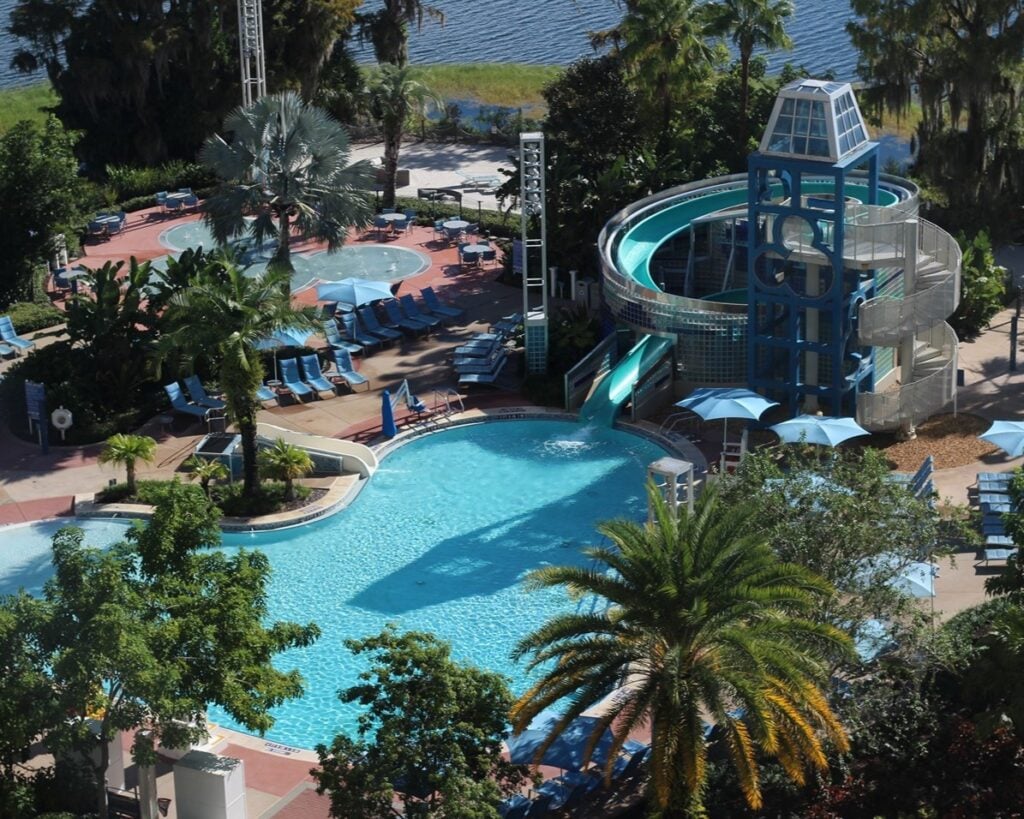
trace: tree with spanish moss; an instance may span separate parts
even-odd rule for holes
[[[793,781],[802,785],[810,773],[827,770],[827,748],[846,751],[848,739],[825,697],[832,662],[851,653],[851,640],[834,627],[815,621],[816,610],[835,593],[828,583],[804,568],[780,561],[751,525],[751,517],[741,505],[725,504],[713,487],[703,491],[692,514],[684,508],[673,514],[653,485],[648,489],[655,519],[646,525],[627,520],[604,521],[597,529],[612,545],[584,549],[589,566],[552,566],[533,571],[525,582],[532,588],[563,588],[574,597],[592,595],[608,604],[554,617],[518,644],[515,654],[542,675],[512,708],[513,728],[521,732],[537,714],[559,702],[563,716],[538,752],[538,761],[560,730],[587,709],[621,687],[625,695],[609,699],[586,754],[607,727],[614,738],[605,768],[606,777],[629,733],[645,725],[652,732],[648,803],[663,817],[703,817],[709,758],[705,719],[712,720],[721,736],[750,808],[762,807],[758,756],[774,757]]]

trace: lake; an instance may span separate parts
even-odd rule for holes
[[[613,0],[467,0],[435,0],[435,4],[445,11],[447,22],[443,28],[429,22],[420,32],[413,30],[410,40],[411,59],[417,63],[516,62],[540,64],[566,64],[583,55],[591,53],[585,32],[611,27],[621,18],[621,10]],[[848,0],[795,0],[796,11],[786,27],[796,46],[793,51],[770,55],[770,65],[774,71],[787,61],[818,71],[831,68],[839,79],[854,79],[856,54],[843,27],[851,14]],[[5,32],[0,37],[0,88],[43,80],[43,75],[23,76],[8,67],[17,45],[15,38]],[[0,0],[0,24],[5,29],[16,0]],[[381,0],[364,0],[366,10],[380,5]],[[360,57],[373,58],[368,51]]]

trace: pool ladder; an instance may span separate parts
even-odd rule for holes
[[[465,408],[461,394],[456,390],[452,388],[433,389],[433,395],[434,415],[447,419],[456,414],[465,412]]]

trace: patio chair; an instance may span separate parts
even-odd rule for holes
[[[405,210],[406,222],[407,225],[406,230],[407,233],[411,233],[416,224],[417,212],[412,209]]]
[[[343,380],[354,391],[356,386],[364,384],[370,389],[370,379],[354,369],[350,355],[344,350],[332,348],[328,354],[335,367],[336,373],[330,377],[336,380]]]
[[[407,318],[403,316],[399,308],[398,302],[394,300],[384,301],[384,307],[388,321],[387,325],[393,329],[399,329],[412,335],[420,333],[426,334],[429,330],[429,326],[422,322]]]
[[[393,234],[403,233],[407,230],[409,223],[409,219],[398,219],[391,222],[391,227]]]
[[[174,214],[183,212],[184,207],[183,202],[179,199],[169,199],[166,200],[165,207],[168,213]]]
[[[324,376],[320,366],[319,360],[316,354],[308,354],[300,357],[301,364],[305,378],[304,382],[318,392],[329,392],[336,395],[335,388],[336,385],[327,380]]]
[[[471,223],[464,229],[465,235],[475,237],[479,235],[480,229],[478,223]]]
[[[374,218],[372,226],[379,239],[390,229],[390,222],[379,215]]]
[[[510,315],[503,317],[498,321],[492,324],[490,328],[492,332],[496,332],[505,335],[509,335],[515,333],[523,321],[523,314],[519,313],[514,313]]]
[[[202,419],[208,422],[211,410],[209,408],[204,408],[189,402],[185,396],[177,382],[164,385],[164,389],[171,403],[173,410],[178,413]]]
[[[362,331],[360,327],[355,313],[346,313],[339,317],[344,329],[344,338],[348,341],[361,345],[364,349],[378,348],[382,346],[382,341],[378,338]]]
[[[292,358],[290,359],[282,359],[278,362],[280,378],[284,387],[288,389],[297,400],[301,400],[305,396],[310,396],[314,394],[314,390],[300,379],[297,359]]]
[[[155,194],[155,198],[157,206],[163,208],[167,202],[168,191],[160,191]]]
[[[420,290],[423,301],[430,312],[437,315],[452,318],[457,318],[463,315],[464,310],[442,304],[432,287],[428,286]]]
[[[26,350],[35,347],[35,342],[20,337],[17,333],[10,317],[11,316],[0,316],[0,340],[8,346],[15,348],[16,351]]]
[[[431,316],[420,311],[411,295],[407,294],[399,298],[400,305],[405,315],[412,320],[421,322],[432,329],[437,327],[441,322],[441,318],[437,316]]]
[[[489,262],[496,263],[497,257],[497,251],[493,249],[489,249],[482,252],[480,256],[481,263],[485,263]]]
[[[256,396],[261,403],[265,403],[274,401],[278,401],[279,397],[275,391],[265,384],[263,384],[257,389]]]
[[[88,236],[101,239],[107,236],[106,225],[94,220],[88,223],[87,230]]]
[[[433,238],[439,240],[443,240],[447,238],[447,234],[444,225],[445,219],[439,219],[434,221],[433,228]]]
[[[186,195],[182,201],[183,207],[189,209],[194,209],[198,208],[200,200],[196,195],[191,193]]]
[[[465,372],[460,374],[458,383],[459,387],[475,385],[490,385],[496,382],[507,361],[507,356],[500,359],[498,364],[494,370],[487,372]]]
[[[466,343],[458,346],[452,351],[453,359],[465,357],[474,358],[484,358],[493,355],[502,346],[502,342],[496,339],[492,340],[476,340],[472,339]]]
[[[370,305],[366,305],[358,309],[358,314],[362,321],[364,327],[370,334],[379,338],[383,341],[393,341],[402,339],[402,332],[381,325],[373,309]]]
[[[119,234],[123,229],[123,224],[120,222],[109,222],[106,226],[106,234],[108,238],[115,235]]]
[[[322,322],[325,338],[329,347],[342,349],[350,353],[357,354],[362,352],[362,346],[344,340],[340,334],[335,320],[331,319]]]
[[[209,396],[197,375],[193,374],[184,379],[185,388],[193,402],[202,407],[219,410],[224,410],[226,406],[225,402],[219,399]]]
[[[548,794],[542,794],[533,800],[528,811],[525,815],[526,819],[541,819],[549,814],[553,797]]]
[[[504,348],[500,348],[492,355],[486,358],[468,357],[460,359],[456,359],[453,363],[454,368],[461,374],[476,373],[485,373],[494,371],[501,368],[507,358],[508,354]]]
[[[460,262],[462,267],[474,267],[478,265],[480,258],[480,252],[476,251],[460,251]]]

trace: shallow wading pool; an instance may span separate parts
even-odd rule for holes
[[[281,654],[276,663],[281,668],[299,667],[307,682],[307,695],[275,710],[277,721],[267,739],[308,748],[340,731],[354,733],[359,707],[338,702],[337,691],[355,684],[363,666],[343,646],[345,638],[375,635],[387,623],[432,632],[453,644],[453,656],[508,675],[517,693],[529,683],[521,664],[512,663],[509,654],[517,640],[552,615],[575,606],[593,607],[595,600],[572,602],[560,591],[524,592],[520,580],[527,571],[546,565],[584,562],[579,547],[596,542],[595,523],[617,515],[641,519],[646,515],[645,466],[665,454],[661,447],[633,434],[557,421],[523,420],[465,426],[417,438],[389,455],[351,507],[325,520],[279,532],[225,535],[223,548],[258,548],[268,555],[273,567],[269,605],[272,618],[318,622],[324,633],[314,646]],[[37,592],[49,573],[48,539],[59,523],[7,529],[0,548],[0,593],[11,592],[21,584]],[[98,545],[113,542],[125,532],[122,522],[87,521],[88,542]],[[209,718],[228,727],[237,727],[215,708]]]

